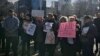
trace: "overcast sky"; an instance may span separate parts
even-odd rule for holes
[[[47,7],[50,7],[51,6],[51,2],[54,1],[59,1],[57,0],[47,0]]]
[[[51,6],[51,2],[54,1],[59,1],[57,0],[46,0],[47,2],[47,6],[50,7]],[[19,0],[8,0],[9,2],[13,2],[13,3]]]
[[[13,3],[19,0],[8,0],[9,2],[13,2]]]

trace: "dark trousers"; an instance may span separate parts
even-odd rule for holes
[[[77,52],[81,53],[82,45],[82,44],[79,38],[77,41],[76,39],[75,46],[76,52]]]
[[[50,44],[46,45],[47,53],[48,51],[49,56],[54,56],[56,45],[54,44]]]
[[[100,42],[100,34],[98,34],[98,36],[96,38],[96,47],[95,54],[97,54],[97,53],[99,50],[98,51],[99,47],[98,46]]]
[[[10,48],[11,45],[9,44],[12,44],[12,48],[14,55],[12,56],[18,56],[18,52],[17,54],[18,50],[18,44],[19,40],[18,37],[7,37],[6,40],[6,56],[9,56]]]
[[[36,53],[39,49],[39,44],[36,40],[35,38],[34,41],[34,53]]]
[[[0,43],[2,50],[3,52],[5,48],[5,36],[4,35],[0,35]]]
[[[76,53],[74,47],[75,49],[74,45],[70,45],[66,42],[68,41],[65,41],[61,40],[60,43],[61,48],[62,56],[76,56]]]
[[[98,45],[100,42],[99,43],[96,39],[96,48],[95,53],[99,52],[98,51]]]
[[[97,53],[99,48],[98,46],[100,42],[100,40],[99,35],[96,39],[96,48],[95,53]]]
[[[39,51],[39,56],[45,56],[45,46],[44,42],[39,42],[35,41],[34,46],[34,50],[36,54],[36,51]]]
[[[39,52],[39,56],[45,56],[45,45],[44,41],[41,41],[41,42],[36,39],[35,38],[34,48],[35,54],[38,50]]]
[[[83,56],[94,56],[93,51],[93,44],[89,45],[91,44],[83,44],[82,47]]]
[[[43,43],[38,43],[38,44],[39,56],[45,56],[45,44]]]
[[[26,56],[30,56],[30,40],[24,41],[22,39],[22,54],[20,55],[25,56],[26,53],[28,55]]]

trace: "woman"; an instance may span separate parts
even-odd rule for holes
[[[93,51],[94,39],[97,35],[97,30],[95,26],[92,21],[92,18],[89,16],[85,16],[84,19],[84,24],[82,28],[81,38],[82,44],[82,50],[83,56],[94,56]]]
[[[56,43],[48,43],[50,44],[46,43],[46,38],[49,38],[47,37],[46,37],[48,33],[49,32],[50,33],[51,32],[55,33],[53,34],[53,38],[54,42],[56,42],[55,40],[56,38],[55,37],[56,33],[55,35],[57,29],[54,28],[56,28],[55,24],[56,26],[55,22],[56,23],[54,19],[54,18],[53,14],[48,14],[48,16],[44,24],[44,30],[42,30],[46,33],[44,34],[45,38],[45,43],[47,50],[47,51],[49,54],[49,56],[54,56],[56,45]]]
[[[25,56],[26,54],[25,52],[27,52],[27,56],[30,56],[30,40],[33,39],[34,34],[36,26],[35,24],[34,25],[31,18],[31,15],[28,14],[25,16],[25,19],[23,20],[22,29],[21,30],[22,33],[21,33],[21,39],[22,39],[22,56]],[[31,31],[31,33],[29,33]],[[34,31],[33,33],[32,31]],[[27,48],[26,48],[27,45]],[[32,27],[31,27],[32,26]],[[34,28],[34,29],[33,28]],[[31,29],[31,30],[30,30]],[[31,34],[32,33],[32,34]]]
[[[60,39],[60,44],[61,48],[62,56],[75,56],[74,41],[74,39],[72,38],[63,37],[59,37]],[[60,25],[62,23],[67,23],[68,22],[68,18],[66,17],[61,17],[60,21]],[[73,21],[73,19],[70,19],[70,21]]]
[[[73,15],[75,19],[74,19],[76,22],[76,33],[75,44],[76,54],[81,55],[81,47],[82,45],[80,40],[81,30],[81,21],[79,20],[78,19],[76,15]]]

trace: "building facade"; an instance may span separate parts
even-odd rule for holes
[[[46,6],[46,0],[19,0],[18,4],[19,10],[19,12],[31,13],[32,10],[45,10]]]

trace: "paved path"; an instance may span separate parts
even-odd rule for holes
[[[32,55],[33,53],[33,48],[34,44],[33,43],[35,42],[31,42],[31,47],[30,45],[31,49],[31,53],[29,53],[33,56],[37,56],[38,52],[36,55]],[[55,56],[61,56],[60,48],[58,47],[60,49],[56,49],[55,54]],[[21,52],[21,45],[19,45],[19,56],[20,56]],[[0,56],[4,56],[6,54],[4,53],[0,53]],[[96,48],[94,44],[94,46],[94,51]],[[47,55],[46,54],[46,56],[47,56]],[[98,55],[97,54],[97,56],[98,56]]]

